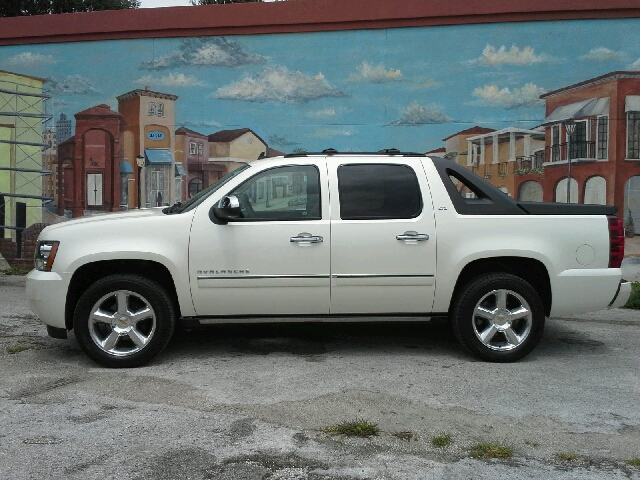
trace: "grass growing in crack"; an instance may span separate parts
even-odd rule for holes
[[[352,436],[366,438],[373,436],[377,436],[379,434],[380,430],[377,425],[362,419],[356,419],[352,421],[346,421],[339,424],[325,427],[324,430],[333,435],[339,435]]]
[[[0,273],[2,273],[5,275],[13,275],[24,276],[28,274],[29,270],[23,268],[17,267],[9,267],[9,268],[2,270],[0,270]]]
[[[632,291],[630,296],[627,302],[623,308],[640,309],[640,282],[632,282]]]
[[[631,466],[640,467],[640,458],[635,458],[627,461],[627,464]]]
[[[579,458],[578,455],[572,453],[562,452],[556,454],[556,458],[562,461],[571,462],[576,460]]]
[[[480,459],[495,458],[509,458],[513,456],[514,452],[513,448],[497,444],[487,443],[483,443],[475,445],[471,448],[470,453],[470,457]]]
[[[436,436],[431,439],[431,442],[434,447],[440,448],[444,448],[450,445],[452,442],[451,436],[448,434],[444,434],[442,435]]]
[[[393,436],[402,440],[405,440],[410,441],[413,439],[417,440],[417,437],[412,432],[408,431],[403,431],[399,432],[396,432],[392,434]]]
[[[32,344],[16,344],[18,345],[7,346],[6,349],[7,353],[11,354],[15,354],[28,350],[35,348],[36,347]]]

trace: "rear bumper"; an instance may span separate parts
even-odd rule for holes
[[[614,268],[603,268],[599,269],[570,269],[551,279],[552,285],[552,301],[551,316],[556,317],[602,310],[614,306],[626,303],[629,296],[631,287],[626,281],[621,282],[622,270]]]
[[[630,296],[632,289],[632,283],[625,280],[621,280],[619,284],[619,288],[614,297],[609,305],[609,308],[618,308],[624,306],[627,302]]]

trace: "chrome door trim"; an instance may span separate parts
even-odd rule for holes
[[[260,279],[275,279],[279,278],[292,279],[315,279],[330,278],[330,275],[318,274],[283,274],[279,275],[198,275],[197,280],[238,280],[247,279],[251,280]]]
[[[423,278],[430,278],[435,276],[432,274],[412,274],[408,275],[404,274],[334,274],[330,276],[333,278],[410,278],[414,277]]]

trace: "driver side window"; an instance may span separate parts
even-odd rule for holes
[[[319,178],[319,172],[316,166],[310,165],[292,166],[278,167],[261,172],[239,186],[229,194],[238,197],[243,216],[239,221],[296,220],[317,220],[321,218]]]

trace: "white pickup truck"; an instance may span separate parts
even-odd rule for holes
[[[27,277],[27,294],[31,308],[46,325],[50,336],[63,339],[72,328],[81,347],[94,360],[107,367],[131,367],[146,364],[168,344],[177,321],[198,322],[350,321],[367,315],[378,319],[448,317],[459,342],[484,360],[506,362],[521,359],[539,343],[547,316],[567,315],[624,305],[632,286],[620,278],[625,238],[615,207],[518,202],[453,161],[394,151],[366,154],[342,154],[327,150],[321,154],[301,154],[254,161],[233,172],[182,204],[78,219],[44,228],[39,238],[34,268]]]

